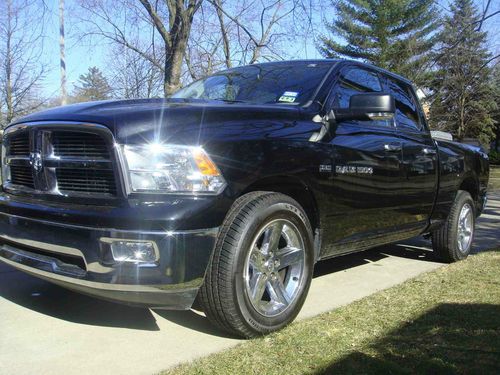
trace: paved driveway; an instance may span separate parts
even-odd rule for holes
[[[195,312],[175,312],[133,308],[101,301],[71,292],[11,269],[4,265],[0,265],[0,374],[151,374],[179,363],[233,346],[241,341],[225,336],[211,327],[203,316]],[[389,246],[318,263],[311,290],[300,317],[309,317],[345,304],[441,266],[429,257],[428,240],[414,240],[407,243]],[[500,193],[490,195],[488,209],[479,221],[474,251],[480,251],[500,244]]]

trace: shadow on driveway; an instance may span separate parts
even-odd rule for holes
[[[0,296],[16,304],[45,315],[70,322],[89,325],[108,327],[118,327],[138,330],[155,331],[159,330],[155,317],[149,309],[127,306],[101,300],[70,291],[34,277],[12,269],[4,264],[0,264]],[[420,248],[421,243],[413,240],[410,245],[390,245],[379,248],[318,262],[315,268],[314,277],[340,272],[369,263],[375,263],[389,256],[401,257],[419,260],[429,260],[431,256],[430,251]],[[156,314],[178,325],[214,336],[229,337],[209,323],[206,317],[195,311],[171,311],[155,309]]]
[[[131,329],[154,331],[159,330],[154,317],[150,310],[145,308],[138,308],[122,305],[101,300],[74,292],[15,270],[11,271],[8,266],[0,263],[0,296],[16,304],[40,313],[70,322],[82,324],[111,327],[125,327]]]

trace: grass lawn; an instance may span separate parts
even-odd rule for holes
[[[490,172],[489,189],[492,190],[496,190],[500,189],[500,166],[490,166]]]
[[[213,373],[244,374],[364,373],[391,374],[426,373],[453,374],[457,373],[498,374],[500,370],[500,249],[469,257],[466,261],[446,266],[318,317],[298,322],[275,334],[245,342],[234,348],[173,369],[162,374],[208,374]]]

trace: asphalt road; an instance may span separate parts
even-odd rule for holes
[[[0,263],[0,374],[151,374],[183,362],[233,346],[241,341],[226,336],[212,327],[201,314],[193,311],[177,312],[133,308],[102,301],[74,293],[14,270]],[[400,244],[392,245],[319,263],[316,268],[315,277],[307,300],[299,318],[310,317],[346,304],[441,266],[432,260],[427,241],[420,239]],[[500,245],[500,193],[491,194],[487,210],[478,223],[476,240],[474,246],[475,252]]]

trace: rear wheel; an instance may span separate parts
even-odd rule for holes
[[[475,208],[473,199],[468,192],[460,190],[457,195],[453,204],[446,222],[441,228],[432,233],[432,239],[433,249],[438,259],[447,262],[454,262],[466,258],[470,253],[474,237],[475,221]]]
[[[228,214],[221,229],[215,250],[200,295],[203,309],[209,319],[218,326],[234,334],[246,337],[253,337],[280,329],[292,321],[300,311],[308,291],[312,276],[313,260],[313,237],[311,227],[304,211],[296,201],[283,194],[268,192],[255,192],[244,195],[237,200]]]

